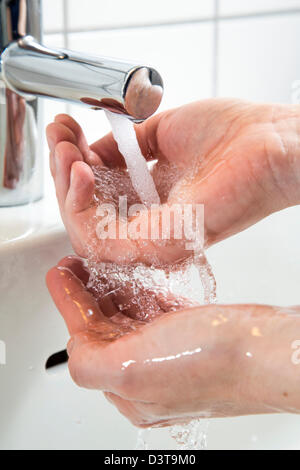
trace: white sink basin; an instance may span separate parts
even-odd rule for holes
[[[80,389],[72,383],[65,364],[51,369],[51,373],[45,371],[45,363],[49,356],[65,348],[68,336],[65,326],[50,298],[44,282],[46,271],[62,257],[72,252],[64,230],[56,217],[51,218],[44,201],[34,205],[34,213],[38,214],[39,224],[14,224],[13,220],[21,220],[18,216],[24,209],[0,209],[2,240],[0,244],[0,299],[0,340],[6,343],[6,365],[0,365],[0,449],[134,449],[137,432],[99,393]],[[289,251],[281,239],[281,255],[273,250],[285,233],[277,229],[272,232],[279,220],[276,215],[273,221],[268,221],[235,239],[213,249],[209,255],[215,267],[220,286],[220,301],[270,301],[294,304],[298,294],[299,267],[300,251],[296,244],[299,234],[292,239],[294,249]],[[213,420],[208,430],[208,449],[300,449],[300,417],[290,415],[266,416]],[[153,430],[150,435],[150,447],[160,449],[176,448],[167,430]],[[292,278],[285,281],[286,275],[285,270],[289,270]],[[271,246],[269,252],[263,244],[266,240]],[[277,271],[269,269],[274,260]],[[281,297],[275,288],[277,284],[281,289]],[[290,216],[283,215],[281,221],[287,220]],[[230,261],[230,272],[226,269]],[[289,257],[293,257],[293,266]],[[274,238],[270,241],[271,232]]]

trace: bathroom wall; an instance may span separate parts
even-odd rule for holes
[[[216,96],[231,96],[260,101],[291,102],[291,83],[300,78],[300,0],[153,0],[149,2],[141,0],[44,0],[44,42],[50,46],[67,47],[90,53],[137,59],[153,64],[162,74],[165,84],[165,94],[161,110],[191,101]],[[284,305],[299,305],[300,251],[300,206],[271,216],[250,229],[208,250],[208,255],[217,279],[219,302],[251,302]],[[64,412],[61,421],[67,430],[60,446],[75,446],[81,441],[81,448],[114,448],[116,442],[126,448],[134,445],[136,431],[96,393],[75,390],[67,375],[62,380],[59,375],[52,384],[54,399],[49,411],[65,407],[68,396],[68,412]],[[226,420],[214,420],[209,426],[208,449],[231,448],[294,448],[299,424],[295,419],[291,425],[291,418],[271,416],[267,419],[257,417]],[[45,125],[59,112],[69,112],[82,124],[90,143],[110,130],[103,113],[44,99]],[[49,420],[46,427],[49,436],[48,447],[57,448],[56,421]],[[158,431],[153,435],[154,449],[162,448],[167,441],[166,432]],[[55,200],[54,189],[46,163],[46,191]],[[78,417],[75,430],[73,414],[75,405]],[[117,428],[118,439],[111,439]],[[48,157],[45,144],[45,162]],[[39,444],[43,445],[43,432]]]
[[[259,101],[291,102],[291,84],[300,77],[300,0],[162,0],[153,0],[149,2],[138,0],[84,0],[44,0],[45,43],[55,46],[63,46],[91,53],[137,59],[154,65],[162,74],[165,84],[165,95],[161,110],[194,100],[218,96],[230,96]],[[298,241],[300,233],[300,208],[293,208],[269,218],[247,231],[209,250],[209,256],[219,281],[219,297],[221,301],[240,302],[263,302],[277,304],[298,304],[298,280],[300,276],[300,250]],[[45,102],[45,122],[49,122],[57,112],[68,111],[82,124],[90,142],[108,132],[108,125],[102,112],[95,113],[77,106],[68,106],[54,102]]]
[[[44,0],[45,43],[56,46],[63,46],[88,52],[140,60],[155,65],[163,76],[165,84],[165,95],[161,110],[194,100],[215,96],[234,96],[253,100],[289,102],[291,98],[291,83],[300,77],[300,11],[300,0],[189,0],[185,2],[178,0],[153,0],[149,3],[138,0],[125,1],[121,0]],[[105,119],[77,107],[71,107],[72,114],[83,123],[90,140],[97,138],[108,129]],[[54,114],[64,109],[64,105],[52,104],[46,106],[48,119]]]

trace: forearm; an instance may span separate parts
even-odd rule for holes
[[[136,339],[143,344],[142,355],[146,354],[145,358],[152,357],[158,358],[151,372],[158,372],[160,377],[174,373],[176,377],[180,377],[180,385],[174,380],[172,391],[176,396],[177,404],[183,414],[191,416],[202,416],[203,412],[212,417],[221,417],[254,414],[285,412],[300,413],[300,344],[298,353],[292,347],[300,337],[300,317],[298,309],[283,309],[271,306],[255,305],[209,305],[172,313],[148,325]],[[170,392],[168,388],[165,403],[170,404]],[[151,350],[146,350],[151,337]],[[149,382],[149,368],[145,380]],[[164,390],[158,388],[157,392],[161,395]],[[159,354],[152,351],[160,348]],[[163,374],[160,368],[165,368]]]
[[[242,333],[244,337],[241,346],[240,356],[237,360],[238,367],[242,374],[242,380],[238,388],[238,398],[248,404],[250,410],[259,404],[263,412],[287,412],[300,413],[300,317],[296,309],[287,313],[288,309],[273,309],[269,307],[261,307],[261,314],[250,317],[243,322]]]
[[[199,393],[198,406],[203,407],[215,417],[284,412],[300,413],[300,308],[283,308],[260,305],[211,305],[194,309],[187,313],[186,318],[178,318],[177,322],[188,320],[191,315],[196,324],[192,328],[196,333],[202,353],[198,355],[196,362],[192,364],[189,373],[196,378],[198,373]],[[203,372],[207,369],[209,373]]]

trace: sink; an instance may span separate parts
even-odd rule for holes
[[[30,210],[35,216],[34,222],[21,218],[22,208],[0,209],[1,228],[0,257],[1,272],[0,277],[0,341],[6,345],[6,365],[0,363],[0,449],[134,449],[138,431],[106,401],[100,392],[80,389],[71,381],[65,362],[46,370],[45,366],[49,357],[65,349],[68,336],[65,325],[53,304],[47,291],[44,280],[46,271],[62,257],[72,252],[71,248],[54,204],[54,197],[51,204],[45,200],[35,203]],[[298,289],[300,250],[297,242],[300,226],[299,210],[270,218],[249,231],[211,249],[208,255],[215,269],[220,288],[219,293],[220,301],[273,301],[277,303],[296,303]],[[208,431],[208,449],[300,449],[300,417],[292,415],[270,415],[211,420]],[[150,431],[150,449],[175,449],[167,429]],[[292,275],[285,281],[287,269]],[[281,282],[281,290],[273,288]],[[270,267],[276,262],[277,271]],[[274,256],[276,246],[281,246]],[[288,226],[291,233],[284,233]],[[227,267],[230,262],[230,275]],[[288,247],[291,242],[294,249]],[[265,248],[271,244],[270,250]]]
[[[13,224],[25,207],[0,209],[1,236],[0,251],[0,264],[2,268],[0,276],[0,342],[6,346],[6,365],[0,363],[0,449],[71,449],[134,448],[137,432],[102,396],[100,392],[93,392],[80,389],[71,381],[66,364],[59,365],[46,370],[45,366],[48,358],[65,349],[68,338],[68,332],[48,293],[45,283],[45,274],[61,257],[72,252],[67,236],[58,218],[58,212],[50,210],[45,200],[32,205],[31,212],[39,220],[39,224],[24,224],[24,232],[20,223]],[[116,440],[115,429],[119,429],[119,436]],[[57,218],[54,224],[53,212]]]
[[[4,221],[5,219],[5,224],[1,222],[0,237],[0,242],[3,247],[3,243],[15,241],[24,238],[26,238],[37,230],[40,224],[35,223],[35,217],[34,204],[26,206],[22,206],[22,210],[14,208],[0,208],[1,220]],[[12,212],[17,213],[15,218]]]

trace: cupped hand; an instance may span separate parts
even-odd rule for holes
[[[298,106],[257,104],[227,99],[214,99],[194,103],[161,113],[136,126],[137,137],[144,156],[149,160],[158,160],[152,171],[162,204],[160,215],[173,204],[204,204],[205,216],[205,242],[208,246],[238,232],[274,212],[300,202],[300,111]],[[134,240],[129,237],[122,240],[99,240],[96,236],[96,209],[101,201],[107,202],[101,189],[97,191],[93,169],[104,170],[108,168],[120,176],[123,184],[110,184],[117,188],[111,198],[130,191],[130,183],[125,171],[125,164],[111,133],[89,147],[79,125],[68,115],[60,115],[48,126],[47,133],[50,150],[50,164],[62,217],[76,252],[86,258],[89,245],[93,244],[93,253],[101,260],[119,262],[157,260],[168,264],[189,255],[182,240],[174,240],[171,233],[170,241]],[[139,217],[149,217],[146,212]]]
[[[88,274],[79,258],[69,257],[50,270],[47,276],[47,283],[51,294],[68,327],[71,337],[68,347],[70,374],[79,386],[103,391],[108,399],[134,424],[141,427],[170,425],[176,423],[183,423],[197,417],[218,417],[284,411],[300,412],[299,379],[291,359],[293,341],[299,331],[299,308],[291,309],[287,312],[273,307],[252,305],[220,306],[213,305],[192,308],[169,313],[164,313],[151,323],[147,324],[133,320],[121,314],[112,300],[108,299],[99,304],[87,288]]]

